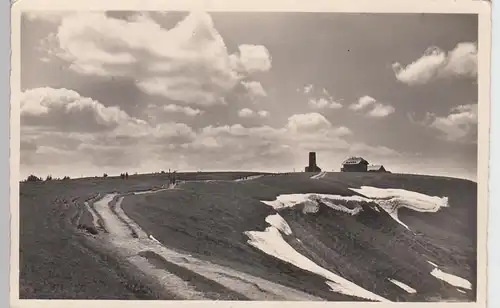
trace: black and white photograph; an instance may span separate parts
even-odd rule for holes
[[[279,11],[141,10],[139,4],[135,10],[22,10],[19,20],[19,95],[10,104],[18,106],[19,149],[18,210],[18,294],[20,300],[85,300],[381,302],[454,302],[477,303],[485,285],[477,256],[486,249],[477,243],[486,232],[477,212],[488,204],[478,201],[479,182],[486,185],[478,170],[479,146],[488,136],[479,137],[479,110],[489,104],[489,98],[479,95],[479,62],[490,59],[479,36],[480,13]]]

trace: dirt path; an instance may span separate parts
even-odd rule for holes
[[[110,209],[110,204],[117,195],[109,194],[93,204],[95,208],[103,219],[109,233],[102,235],[102,239],[117,250],[120,255],[125,258],[139,270],[153,279],[168,292],[174,294],[181,299],[214,299],[239,300],[243,299],[256,300],[312,300],[321,301],[322,299],[294,289],[280,285],[270,281],[192,257],[192,256],[169,249],[154,239],[154,235],[148,235],[142,228],[126,215],[121,206],[124,197],[120,197],[114,206],[114,210]],[[132,228],[138,236],[134,238],[130,231]]]

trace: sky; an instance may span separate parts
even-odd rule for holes
[[[342,161],[351,156],[361,156],[372,164],[382,164],[392,172],[451,176],[476,180],[477,164],[477,120],[478,108],[477,59],[478,15],[438,14],[400,14],[189,12],[39,12],[24,12],[21,22],[21,178],[31,174],[75,177],[107,174],[158,172],[162,170],[197,171],[241,170],[279,172],[302,171],[307,164],[309,151],[316,151],[318,166],[326,171],[339,171]]]

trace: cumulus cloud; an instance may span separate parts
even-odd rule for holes
[[[223,39],[216,29],[209,14],[201,12],[192,13],[170,30],[163,28],[147,14],[140,14],[128,20],[118,19],[107,16],[103,13],[86,12],[64,16],[61,21],[57,31],[54,36],[56,45],[50,53],[68,62],[71,70],[87,75],[128,77],[134,80],[139,89],[149,94],[162,96],[181,102],[208,106],[224,103],[224,98],[244,78],[257,72],[263,72],[271,69],[271,60],[268,50],[262,45],[241,45],[237,54],[229,54]],[[251,89],[260,90],[253,85]]]
[[[65,17],[69,15],[73,14],[73,12],[65,11],[38,11],[35,10],[31,11],[23,11],[22,16],[32,21],[38,20],[47,22],[52,23],[58,23]]]
[[[373,146],[357,142],[348,142],[345,138],[353,134],[349,128],[342,126],[335,126],[320,114],[311,113],[309,114],[298,114],[290,116],[283,127],[274,127],[265,125],[254,127],[246,127],[240,124],[219,126],[208,126],[200,130],[195,141],[188,145],[187,149],[196,149],[197,153],[203,153],[207,157],[213,157],[214,164],[227,165],[250,166],[257,168],[274,168],[282,166],[292,166],[297,163],[302,167],[306,160],[307,151],[318,151],[330,158],[336,166],[347,155],[353,154],[360,155],[368,155],[372,157],[386,157],[399,155],[398,151],[382,146]],[[220,162],[220,157],[226,153],[230,149],[231,155]]]
[[[317,113],[293,114],[282,127],[274,127],[266,125],[247,127],[240,124],[214,126],[210,125],[195,129],[184,123],[167,122],[155,125],[140,121],[128,123],[100,133],[94,132],[78,132],[40,131],[37,127],[23,126],[21,158],[25,168],[31,171],[49,172],[49,167],[61,170],[82,170],[99,175],[103,172],[121,172],[135,168],[176,168],[234,170],[247,169],[258,170],[278,170],[295,166],[299,160],[301,166],[307,151],[323,151],[325,155],[344,156],[354,150],[359,154],[368,153],[379,155],[393,155],[390,149],[358,143],[351,143],[343,139],[353,134],[349,128],[342,126],[335,126],[323,116]],[[262,110],[258,112],[252,111],[253,116],[262,116]]]
[[[249,118],[256,117],[256,116],[264,118],[269,116],[269,112],[265,110],[261,110],[257,111],[257,112],[251,109],[247,108],[242,108],[244,109],[239,110],[238,115],[239,117],[244,118]]]
[[[244,118],[248,118],[253,116],[254,115],[254,111],[248,108],[244,108],[242,109],[238,112],[238,116]]]
[[[258,111],[259,116],[264,117],[264,118],[269,116],[269,112],[265,110],[262,110]]]
[[[368,96],[364,96],[360,98],[359,98],[357,103],[354,103],[349,106],[349,109],[357,111],[357,110],[361,110],[376,103],[376,100],[372,97]]]
[[[184,114],[188,116],[195,116],[200,115],[204,112],[201,110],[196,108],[192,108],[187,106],[181,106],[173,104],[169,104],[162,107],[163,110],[170,113],[180,113]]]
[[[455,77],[466,78],[477,78],[477,54],[478,50],[477,43],[467,42],[457,44],[453,50],[447,52],[437,47],[429,47],[420,58],[409,64],[406,67],[397,62],[392,65],[397,79],[401,82],[411,85],[420,85],[428,83],[438,79]]]
[[[441,132],[442,133],[442,137],[449,141],[464,142],[468,142],[477,143],[478,105],[478,104],[470,104],[466,105],[462,105],[452,108],[447,116],[437,116],[433,114],[427,114],[427,122],[428,126]]]
[[[287,128],[293,132],[312,132],[320,130],[327,129],[331,128],[331,123],[322,115],[318,113],[308,113],[306,114],[299,114],[293,115],[288,118]]]
[[[267,96],[267,94],[263,87],[261,83],[256,81],[251,81],[245,82],[247,81],[242,81],[241,83],[248,91],[252,96],[257,97],[263,97]]]
[[[169,145],[188,143],[194,141],[197,133],[189,126],[183,123],[165,122],[156,125],[152,125],[146,121],[132,117],[117,107],[107,107],[92,98],[84,97],[74,91],[63,88],[56,89],[46,87],[28,90],[22,93],[20,102],[21,124],[21,162],[29,167],[40,168],[44,170],[50,166],[65,165],[62,170],[73,169],[79,165],[82,170],[95,170],[98,166],[117,167],[138,166],[142,160],[151,158],[149,151],[155,148],[164,148]]]
[[[351,104],[348,109],[358,112],[363,112],[366,116],[378,118],[387,116],[395,112],[395,108],[390,105],[381,103],[372,97],[368,96],[364,96],[359,98],[357,102]]]
[[[236,70],[240,72],[250,73],[263,72],[267,71],[271,69],[271,57],[266,47],[261,45],[254,45],[244,44],[239,46],[239,54],[237,55],[234,54],[230,56],[231,60],[232,67]]]
[[[320,98],[318,99],[309,99],[308,104],[311,107],[315,109],[323,109],[327,108],[334,109],[338,109],[343,107],[343,105],[335,101],[329,101],[328,99],[324,98]]]
[[[309,106],[313,109],[339,109],[343,107],[343,106],[339,101],[335,100],[331,94],[327,90],[323,88],[319,93],[315,94],[314,92],[317,92],[312,84],[308,84],[302,89],[298,89],[306,95],[310,97],[307,102]]]
[[[133,118],[116,106],[108,107],[91,98],[81,96],[75,91],[63,88],[57,89],[46,87],[25,90],[21,95],[20,110],[22,125],[44,127],[48,129],[52,128],[56,130],[69,132],[76,131],[86,131],[90,132],[107,130],[111,130],[123,125],[137,125],[144,124],[144,121]]]

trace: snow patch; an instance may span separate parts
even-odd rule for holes
[[[118,198],[115,206],[116,214],[112,212],[109,204],[117,194],[110,194],[94,204],[97,212],[101,214],[110,234],[104,238],[111,248],[137,267],[140,271],[154,279],[168,291],[173,293],[181,299],[208,299],[205,295],[197,291],[184,280],[175,275],[156,268],[140,255],[140,251],[152,251],[169,261],[201,275],[210,280],[215,281],[227,288],[239,293],[244,294],[251,300],[307,300],[320,301],[318,297],[257,277],[206,261],[195,258],[188,254],[177,252],[159,244],[155,238],[144,231],[121,210],[121,203],[125,197]],[[135,238],[131,236],[130,231],[127,224],[135,229],[139,237]]]
[[[366,186],[362,186],[360,189],[351,188],[349,189],[375,200],[383,201],[382,204],[388,201],[392,204],[397,204],[398,207],[406,207],[413,210],[421,212],[436,212],[443,207],[448,207],[448,197],[443,197],[431,196],[416,192],[402,189],[385,189]]]
[[[268,224],[274,227],[282,232],[286,235],[291,235],[292,233],[291,229],[287,222],[277,213],[276,214],[267,216],[265,220]]]
[[[399,208],[404,207],[420,212],[436,212],[443,207],[448,207],[448,197],[443,197],[431,196],[416,192],[402,189],[383,188],[379,188],[367,186],[362,186],[358,189],[354,188],[349,189],[361,194],[371,199],[379,205],[383,209],[396,221],[409,230],[409,227],[400,220],[398,216],[398,212]]]
[[[320,172],[317,174],[310,177],[310,179],[320,179],[327,175],[327,172],[325,171],[321,171],[323,172]]]
[[[264,175],[253,175],[255,176],[251,176],[240,178],[233,181],[236,182],[247,181],[256,179],[261,177]]]
[[[457,291],[463,294],[466,294],[466,292],[460,289],[457,289]]]
[[[310,193],[304,194],[287,194],[277,196],[276,200],[270,201],[260,201],[265,204],[272,207],[277,210],[289,207],[293,207],[299,204],[304,204],[303,213],[316,213],[320,202],[335,210],[340,211],[354,215],[358,214],[362,209],[359,203],[375,203],[385,211],[397,222],[409,230],[409,227],[400,220],[398,216],[398,209],[404,207],[421,212],[436,212],[443,207],[448,207],[448,197],[429,196],[424,194],[402,189],[384,189],[366,186],[362,186],[360,189],[353,188],[349,188],[353,191],[361,194],[365,196],[346,196],[327,194],[314,194]],[[338,203],[348,203],[355,204],[354,208],[350,208]],[[379,212],[378,208],[372,207],[377,211]]]
[[[389,281],[407,292],[408,293],[412,294],[417,293],[417,291],[411,287],[401,282],[394,279],[388,279]]]
[[[262,231],[247,231],[243,233],[249,237],[247,243],[269,255],[273,256],[283,261],[294,265],[305,270],[318,274],[328,279],[327,283],[333,291],[352,296],[378,301],[386,301],[388,300],[362,288],[351,282],[321,267],[309,259],[298,252],[285,241],[276,227],[271,226]]]
[[[276,200],[272,201],[260,201],[263,203],[274,208],[275,210],[279,210],[284,208],[293,207],[299,204],[310,202],[317,204],[318,201],[333,201],[356,202],[371,202],[370,199],[359,196],[345,196],[326,194],[318,194],[308,193],[306,194],[289,194],[281,195],[277,196]]]
[[[444,272],[437,268],[436,268],[431,271],[431,275],[456,287],[461,287],[459,288],[470,290],[472,289],[472,285],[470,282],[463,278],[447,273]]]
[[[155,239],[153,235],[149,235],[149,238],[153,241],[159,244],[161,244],[161,242],[159,242],[156,238]]]
[[[437,268],[439,266],[434,263],[430,261],[427,261],[429,264]]]
[[[159,192],[164,191],[169,189],[166,188],[162,188],[164,189],[151,190],[135,192],[132,194],[137,195],[150,194]]]

